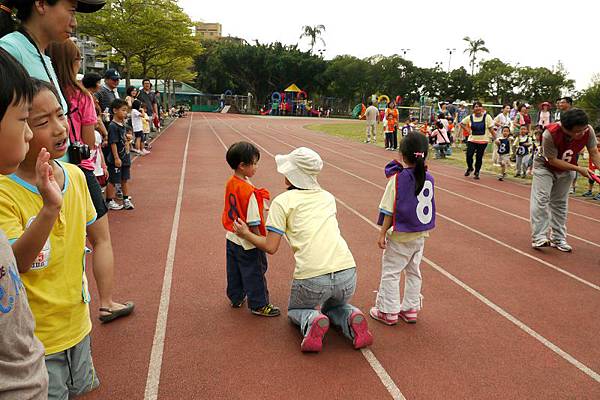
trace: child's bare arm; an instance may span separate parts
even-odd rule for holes
[[[248,241],[261,250],[269,254],[273,254],[277,252],[281,241],[281,235],[277,233],[269,231],[266,237],[264,236],[258,235],[252,232],[245,222],[238,218],[234,223],[234,232],[240,237]]]
[[[385,215],[383,222],[381,226],[379,235],[378,240],[378,245],[381,249],[385,249],[386,247],[386,234],[389,229],[392,225],[392,216],[390,215]]]
[[[28,271],[39,254],[48,238],[61,209],[63,200],[61,190],[56,182],[52,172],[52,168],[49,164],[50,155],[44,147],[38,156],[36,164],[36,185],[43,200],[43,204],[42,208],[34,220],[17,241],[13,243],[12,248],[17,264],[19,272],[23,273]]]

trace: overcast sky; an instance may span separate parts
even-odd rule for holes
[[[447,48],[455,48],[451,61],[451,69],[463,65],[469,70],[463,37],[483,38],[490,53],[480,53],[486,59],[497,57],[506,62],[526,66],[551,68],[561,61],[579,89],[587,88],[594,73],[600,73],[600,54],[598,50],[600,2],[579,0],[559,1],[504,0],[491,3],[484,1],[443,1],[439,0],[395,1],[359,1],[355,0],[287,1],[222,0],[216,1],[178,0],[180,4],[193,20],[222,23],[224,35],[241,37],[252,43],[256,38],[262,43],[280,41],[286,44],[300,43],[303,49],[309,49],[308,40],[298,40],[304,25],[325,25],[325,58],[329,59],[341,54],[350,54],[361,58],[377,54],[389,55],[402,53],[401,49],[409,47],[406,57],[420,67],[433,67],[436,62],[442,62],[443,68],[448,69],[449,56]]]

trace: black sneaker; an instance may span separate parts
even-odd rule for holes
[[[244,304],[246,300],[245,296],[243,299],[236,302],[231,302],[230,304],[232,308],[241,308]]]
[[[473,169],[467,169],[465,173],[464,174],[465,177],[468,177],[471,173],[472,171],[473,173]]]
[[[251,310],[252,314],[259,315],[259,316],[272,317],[279,316],[280,314],[280,309],[272,304],[268,304],[260,308],[254,309]]]
[[[474,174],[474,178],[475,180],[479,180],[480,179],[479,172],[475,172]]]

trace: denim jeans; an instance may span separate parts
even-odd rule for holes
[[[332,324],[340,327],[344,335],[352,341],[353,333],[349,326],[348,320],[351,314],[359,309],[348,303],[354,293],[356,285],[356,267],[307,279],[293,279],[288,308],[288,316],[291,321],[299,326],[302,334],[306,336],[315,317],[322,313],[326,315]]]

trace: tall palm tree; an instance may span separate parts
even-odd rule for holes
[[[305,37],[309,38],[311,47],[311,54],[318,39],[320,40],[325,47],[325,42],[321,37],[325,30],[325,26],[321,24],[314,26],[303,26],[303,32],[300,36],[300,40]]]
[[[471,74],[472,75],[474,74],[475,64],[477,57],[477,53],[482,52],[490,53],[489,51],[485,46],[485,41],[482,39],[471,39],[468,35],[462,39],[468,43],[468,47],[463,52],[468,53],[470,58]]]

